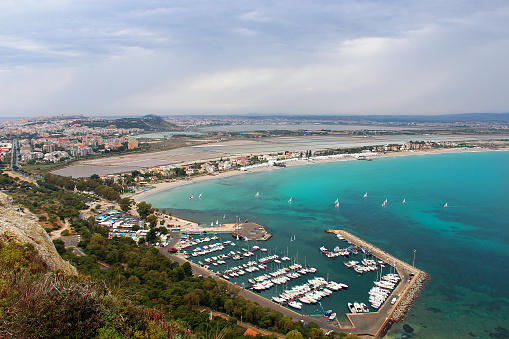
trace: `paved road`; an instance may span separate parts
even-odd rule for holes
[[[74,235],[70,236],[63,236],[59,238],[64,241],[65,246],[66,250],[68,248],[72,248],[75,254],[79,256],[85,256],[85,254],[77,245],[79,241],[78,236]]]

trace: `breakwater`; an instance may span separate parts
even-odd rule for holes
[[[424,272],[418,276],[413,284],[409,288],[406,294],[402,297],[400,302],[392,313],[391,317],[389,318],[381,329],[376,337],[380,338],[384,336],[389,330],[393,323],[398,322],[404,319],[410,310],[413,303],[419,295],[429,277],[429,275]]]
[[[404,318],[410,309],[413,302],[418,296],[423,287],[425,282],[430,276],[421,270],[399,259],[356,236],[344,230],[328,230],[325,232],[335,234],[341,236],[349,242],[361,248],[365,248],[374,256],[395,268],[401,278],[401,281],[387,300],[394,298],[397,300],[393,304],[386,301],[377,312],[350,314],[346,315],[351,322],[351,326],[342,326],[342,329],[348,329],[349,332],[359,335],[370,335],[380,339],[390,328],[392,324]]]

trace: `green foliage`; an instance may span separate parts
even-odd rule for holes
[[[65,245],[64,241],[63,241],[60,239],[56,239],[52,241],[57,251],[60,255],[62,255],[66,252]]]
[[[154,212],[154,209],[153,209],[151,204],[144,202],[146,201],[141,201],[136,205],[138,214],[139,214],[140,218],[145,219]]]
[[[0,337],[5,338],[159,338],[167,338],[168,332],[183,339],[190,338],[183,327],[169,319],[168,314],[158,310],[135,306],[131,302],[114,297],[104,285],[83,276],[76,277],[48,272],[46,267],[33,247],[12,242],[8,244],[0,243],[0,282],[0,301]]]
[[[25,244],[23,245],[16,242],[11,242],[7,244],[0,241],[0,269],[15,272],[13,271],[18,271],[22,268],[31,272],[46,271],[47,266],[39,257],[37,252],[31,244]]]
[[[130,210],[132,202],[133,201],[129,198],[122,198],[118,201],[120,206],[122,210],[122,211],[126,212]]]
[[[304,338],[301,332],[297,330],[292,330],[286,334],[285,339],[302,339]]]
[[[149,224],[150,228],[152,228],[156,227],[158,219],[154,214],[150,214],[146,219]]]
[[[147,243],[150,244],[152,244],[156,242],[158,238],[156,235],[156,230],[155,228],[151,228],[145,238]]]
[[[238,321],[239,320],[235,317],[233,316],[229,318],[228,321],[229,322],[231,326],[236,326]]]

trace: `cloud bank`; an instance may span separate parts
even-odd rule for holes
[[[470,112],[509,112],[509,66],[509,4],[505,1],[352,1],[282,1],[278,2],[226,1],[85,1],[20,1],[0,1],[0,116],[70,114],[103,115],[173,114],[243,114],[252,112],[302,114],[431,114]]]

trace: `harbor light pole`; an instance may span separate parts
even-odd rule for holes
[[[415,255],[416,251],[414,248],[413,253],[413,268],[415,268]]]

